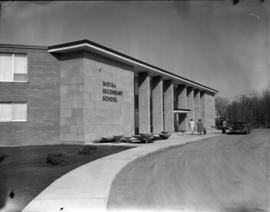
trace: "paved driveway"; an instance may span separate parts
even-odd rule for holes
[[[270,145],[270,130],[266,131],[255,131],[250,135],[225,135],[206,139],[203,141],[187,144],[181,147],[172,148],[143,157],[131,163],[122,170],[115,179],[112,185],[107,206],[112,209],[176,209],[182,211],[228,211],[232,212],[253,211],[269,211],[270,197],[270,183],[269,179],[270,175]]]

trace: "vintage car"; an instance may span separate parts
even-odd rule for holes
[[[251,128],[248,122],[240,121],[236,121],[238,122],[230,122],[228,125],[228,130],[227,134],[237,134],[235,133],[247,134],[251,133]]]

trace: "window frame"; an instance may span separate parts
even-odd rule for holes
[[[12,80],[1,80],[0,78],[0,83],[3,82],[28,82],[28,54],[26,53],[18,53],[4,52],[0,52],[0,55],[3,54],[11,55],[11,70]],[[16,55],[25,55],[26,57],[26,80],[14,80],[15,76],[15,59]]]
[[[28,120],[28,106],[27,102],[0,102],[0,106],[2,104],[10,104],[11,106],[11,120],[1,120],[0,118],[0,123],[7,122],[5,123],[16,122],[27,122]],[[14,119],[14,105],[17,104],[25,104],[26,106],[26,119],[24,120]]]

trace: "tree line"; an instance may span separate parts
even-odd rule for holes
[[[270,128],[270,90],[264,90],[261,94],[247,95],[241,95],[237,100],[230,101],[226,98],[221,97],[217,97],[215,101],[216,111],[218,118],[224,118],[230,121],[245,121],[249,122],[251,126],[256,127]]]

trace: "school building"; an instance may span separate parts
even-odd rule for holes
[[[207,129],[215,125],[215,105],[214,101],[217,90],[169,72],[160,68],[87,40],[82,40],[48,47],[40,46],[0,44],[0,145],[8,145],[51,144],[66,142],[79,143],[90,142],[101,137],[120,135],[128,136],[140,133],[167,131],[179,131],[188,130],[188,123],[191,118],[197,121],[201,118]]]

